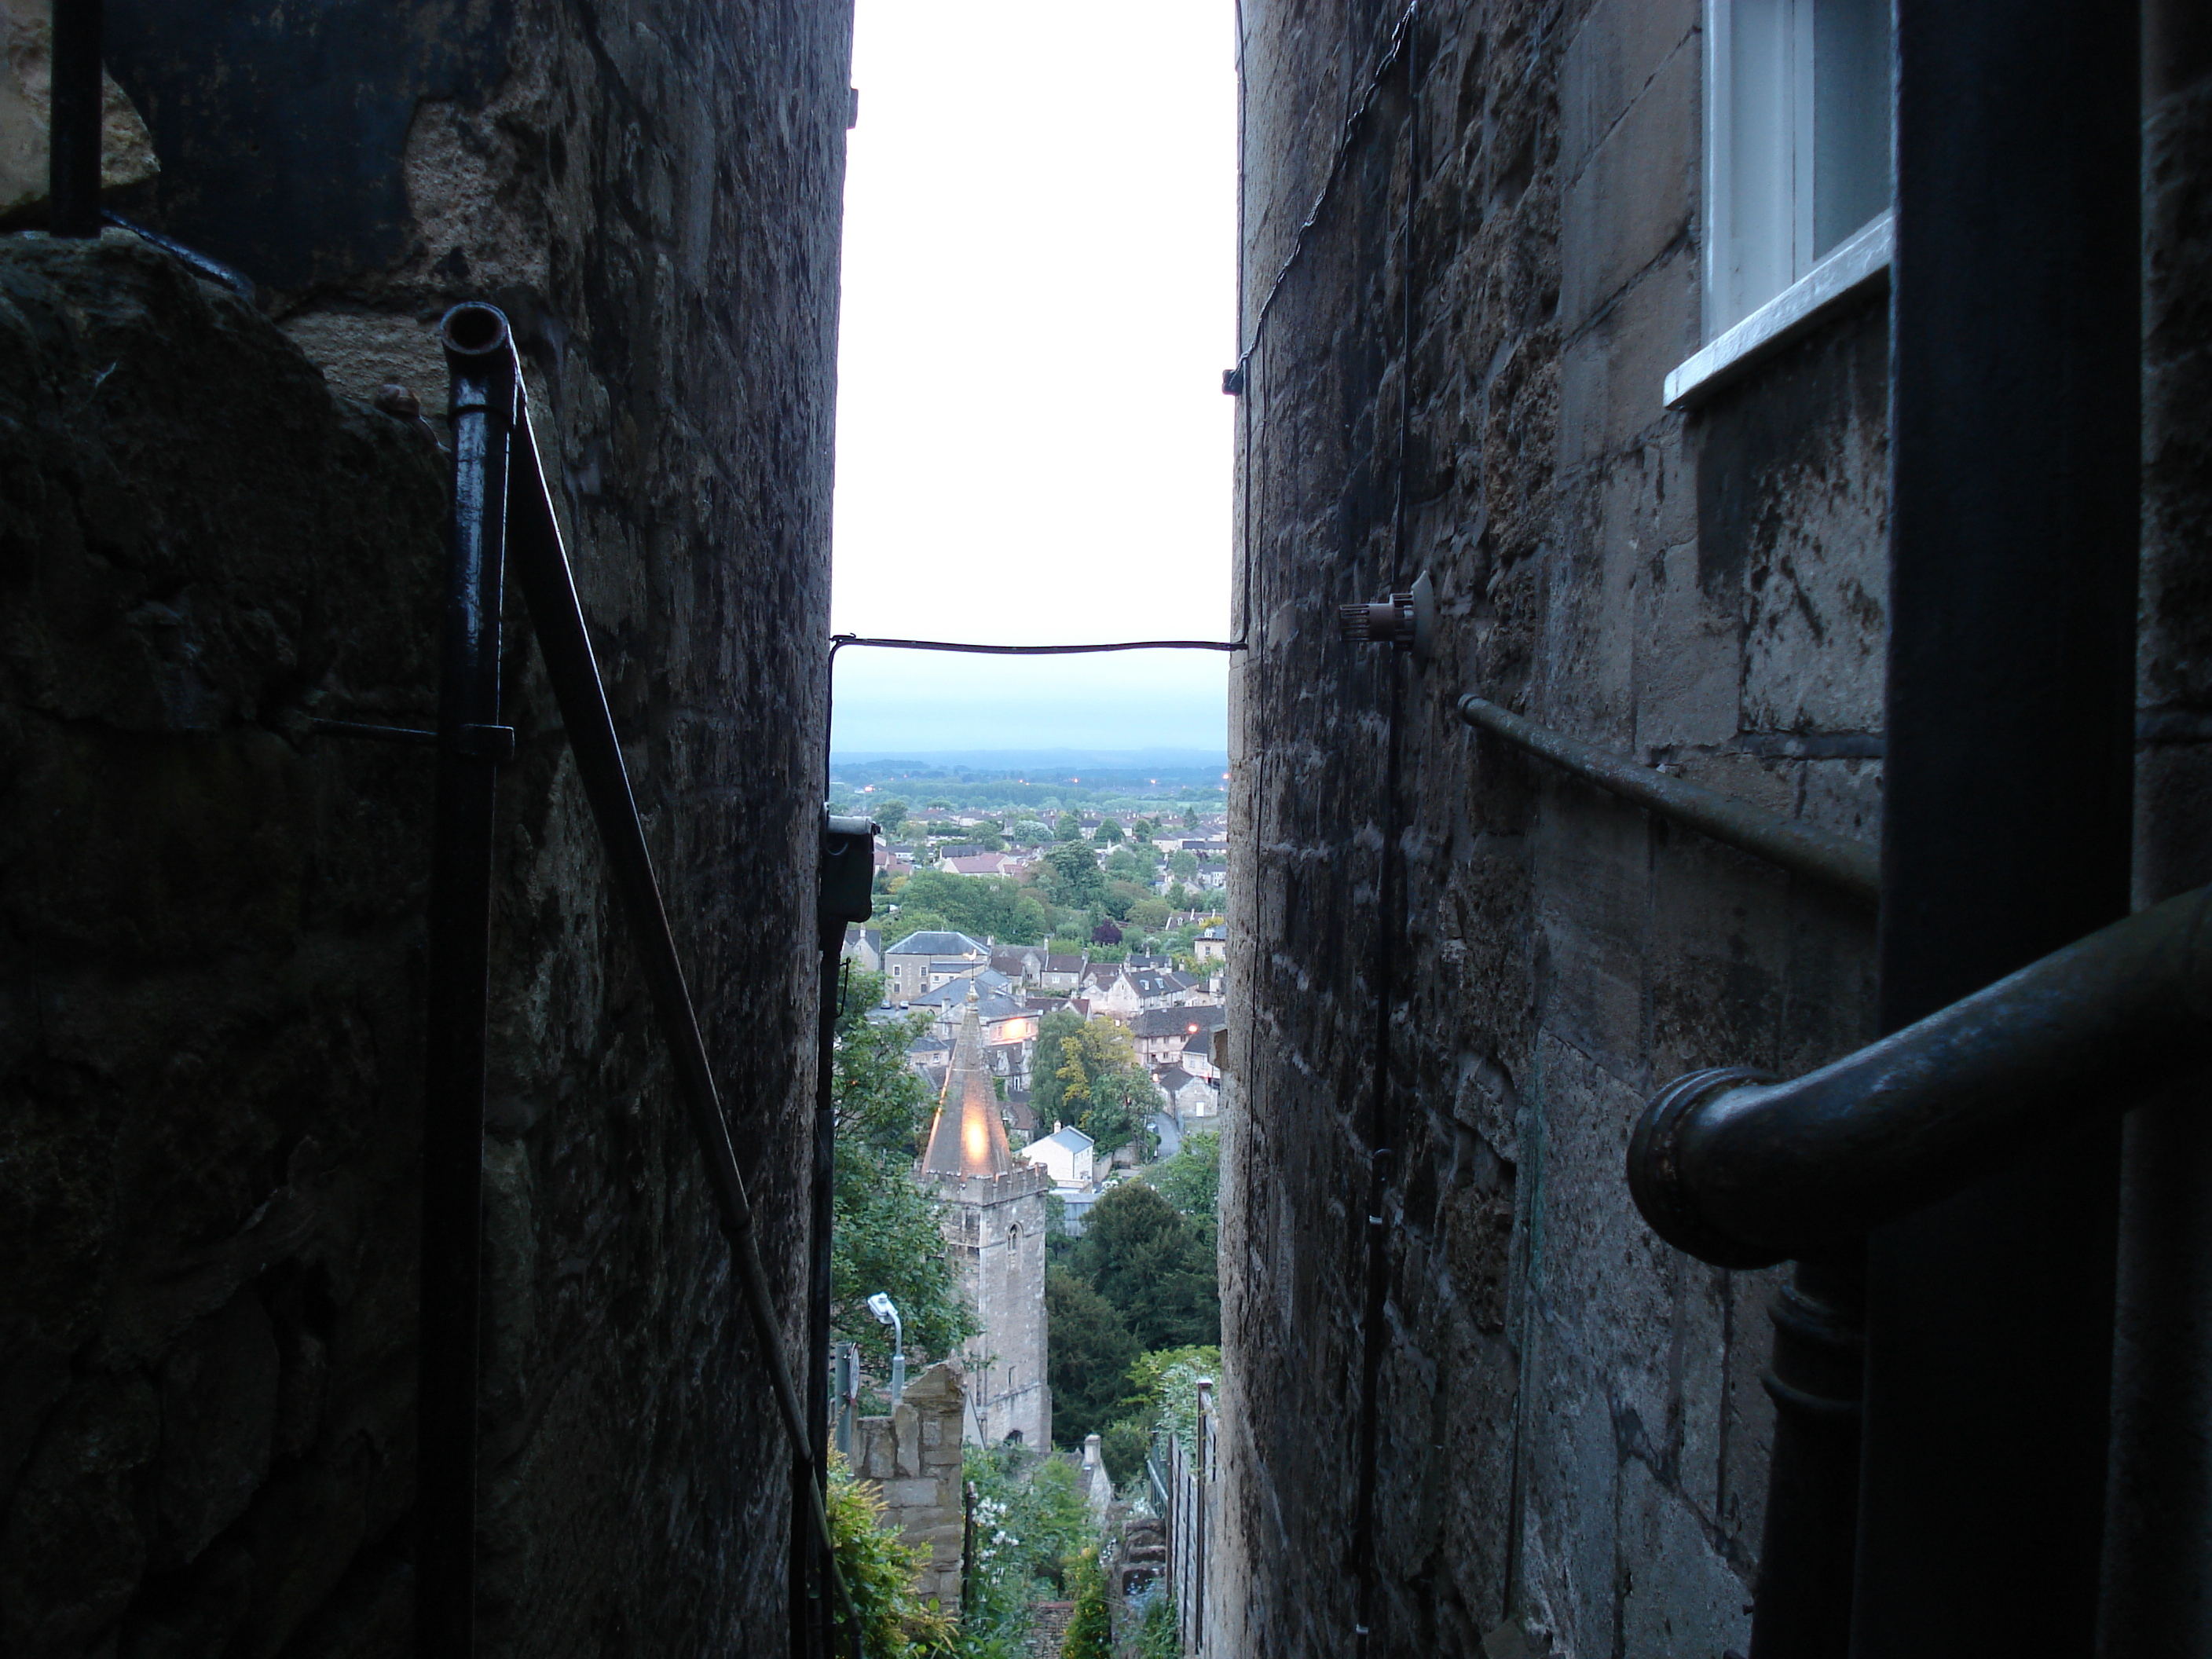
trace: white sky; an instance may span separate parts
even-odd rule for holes
[[[1060,643],[1149,637],[1228,638],[1232,402],[1218,387],[1234,357],[1235,88],[1232,0],[858,0],[854,72],[860,120],[849,139],[843,270],[833,615],[837,632],[1011,643]],[[1224,747],[1225,664],[1220,653],[1171,653],[1024,660],[848,649],[837,659],[836,749]]]

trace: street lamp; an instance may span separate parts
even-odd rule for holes
[[[902,1400],[905,1378],[905,1362],[902,1343],[902,1322],[897,1310],[885,1293],[877,1291],[868,1298],[866,1306],[880,1323],[890,1325],[894,1332],[894,1352],[891,1364],[890,1397],[894,1407]]]

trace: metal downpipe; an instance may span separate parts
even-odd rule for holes
[[[427,965],[417,1434],[416,1607],[416,1652],[426,1659],[465,1659],[473,1650],[483,1159],[495,793],[497,763],[513,733],[499,725],[501,621],[510,447],[519,385],[505,318],[489,307],[456,307],[441,328],[450,375],[454,471],[442,652]]]
[[[1874,1229],[1955,1194],[2046,1149],[2087,1133],[2212,1061],[2212,888],[2197,889],[2120,921],[1879,1042],[1797,1079],[1773,1083],[1736,1067],[1689,1073],[1655,1096],[1631,1136],[1627,1177],[1639,1211],[1668,1243],[1717,1266],[1749,1267],[1841,1249]]]

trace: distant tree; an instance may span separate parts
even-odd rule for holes
[[[1178,880],[1187,883],[1195,878],[1199,871],[1199,861],[1195,854],[1186,849],[1177,849],[1168,857],[1167,867],[1170,874]]]
[[[1180,1214],[1193,1234],[1209,1248],[1217,1236],[1220,1170],[1220,1136],[1217,1130],[1194,1130],[1184,1134],[1178,1152],[1153,1166],[1148,1180]]]
[[[1126,879],[1109,879],[1107,883],[1103,905],[1107,911],[1117,922],[1128,921],[1135,906],[1151,897],[1149,888],[1136,882]]]
[[[1219,1342],[1220,1318],[1217,1269],[1212,1250],[1193,1233],[1174,1206],[1154,1186],[1126,1181],[1090,1206],[1073,1258],[1073,1271],[1119,1313],[1129,1334],[1146,1351]]]
[[[874,820],[879,823],[887,836],[896,836],[905,823],[910,810],[908,801],[898,798],[885,798],[869,809]]]
[[[1093,1139],[1098,1157],[1109,1157],[1139,1134],[1158,1100],[1158,1091],[1122,1027],[1109,1019],[1089,1020],[1073,1010],[1060,1009],[1042,1017],[1032,1059],[1032,1107],[1039,1123],[1072,1123]]]
[[[946,931],[950,925],[942,915],[902,902],[898,915],[884,922],[884,937],[886,947],[896,945],[914,933],[922,932]]]
[[[1200,823],[1200,817],[1194,805],[1186,809],[1182,821],[1185,828],[1194,830],[1198,828]]]
[[[910,877],[902,896],[902,906],[919,906],[945,918],[945,925],[980,939],[988,938],[1012,944],[1035,944],[1042,939],[1044,918],[1042,906],[1018,882],[1000,878],[963,876],[951,871],[919,871]]]
[[[1194,902],[1193,896],[1179,879],[1172,883],[1165,897],[1172,911],[1179,911],[1190,908]]]
[[[1109,846],[1120,843],[1124,838],[1124,833],[1118,822],[1109,817],[1102,821],[1092,839],[1100,845]]]
[[[1142,817],[1138,820],[1134,827],[1134,838],[1140,842],[1150,844],[1155,838],[1160,828],[1158,820],[1150,817]]]
[[[1116,1488],[1127,1488],[1142,1475],[1151,1446],[1152,1431],[1140,1419],[1125,1418],[1110,1424],[1102,1433],[1101,1456]]]
[[[949,811],[952,809],[952,803],[948,799],[940,797],[931,799],[926,803],[926,808],[931,810]]]
[[[1054,837],[1062,842],[1079,842],[1084,838],[1080,817],[1073,810],[1062,813],[1058,821]]]
[[[1170,907],[1165,899],[1148,896],[1132,905],[1129,919],[1150,933],[1156,933],[1166,926],[1170,914]]]
[[[1115,1308],[1080,1277],[1060,1268],[1048,1268],[1045,1287],[1048,1322],[1048,1379],[1051,1390],[1054,1437],[1061,1446],[1079,1447],[1089,1432],[1103,1429],[1121,1394],[1127,1369],[1141,1352]]]
[[[1047,855],[1044,881],[1049,898],[1063,907],[1087,908],[1100,902],[1104,896],[1105,878],[1089,849],[1080,842],[1063,842]]]
[[[1006,833],[1010,840],[1017,845],[1031,846],[1041,844],[1051,838],[1053,832],[1048,825],[1035,817],[1018,817],[1009,825]]]
[[[1138,883],[1150,883],[1156,867],[1152,860],[1142,856],[1127,846],[1115,848],[1107,858],[1102,869],[1108,878]]]
[[[1124,936],[1114,919],[1101,920],[1093,928],[1091,937],[1094,944],[1101,945],[1120,945]]]

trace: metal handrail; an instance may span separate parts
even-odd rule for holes
[[[678,1088],[704,1162],[720,1226],[732,1251],[741,1291],[824,1553],[826,1570],[848,1621],[854,1654],[860,1654],[860,1623],[849,1589],[837,1566],[821,1475],[783,1343],[780,1322],[755,1236],[754,1217],[658,884],[536,446],[526,396],[516,396],[506,544],[535,629],[580,777],[599,831],[612,888],[630,923],[646,984],[673,1063]],[[456,339],[483,339],[480,354],[499,357],[520,384],[514,343],[504,314],[489,305],[468,304],[449,312],[443,331],[450,352]]]
[[[1477,695],[1462,696],[1455,706],[1461,719],[1626,800],[1696,830],[1709,837],[1830,887],[1869,906],[1879,903],[1879,856],[1875,848],[1807,824],[1792,822],[1684,780],[1668,776],[1534,722]]]
[[[1693,1072],[1652,1097],[1631,1138],[1626,1173],[1644,1218],[1668,1243],[1719,1266],[1753,1267],[1814,1254],[1954,1194],[2091,1121],[2126,1110],[2212,1061],[2212,886],[2191,890],[2111,925],[1869,1046],[1796,1080],[1773,1083],[1741,1067]]]

